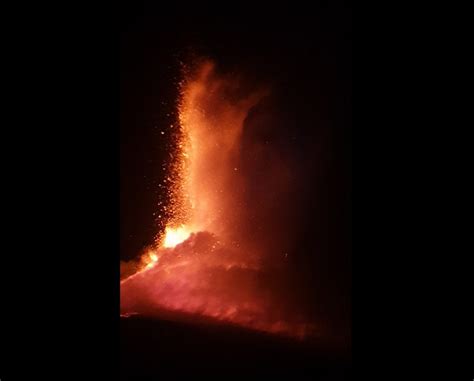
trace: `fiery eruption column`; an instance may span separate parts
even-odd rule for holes
[[[195,69],[185,71],[185,78],[180,87],[180,98],[178,106],[180,128],[177,157],[170,172],[174,180],[171,190],[171,217],[166,227],[164,235],[158,239],[158,249],[149,251],[142,259],[143,265],[139,271],[121,282],[121,311],[123,315],[135,313],[159,317],[165,311],[177,311],[183,313],[204,316],[259,330],[300,336],[305,334],[310,326],[304,323],[289,321],[269,292],[258,282],[262,273],[259,254],[242,248],[236,240],[235,230],[242,218],[242,196],[245,191],[245,180],[239,166],[240,144],[245,120],[250,110],[266,95],[266,91],[250,91],[243,89],[240,82],[235,78],[219,75],[213,63],[205,60]]]
[[[261,90],[235,99],[240,84],[235,79],[219,77],[215,72],[214,63],[205,60],[196,72],[187,72],[186,78],[181,85],[181,98],[179,104],[179,118],[181,130],[179,164],[176,173],[180,180],[174,193],[174,206],[175,216],[166,234],[178,235],[184,239],[192,232],[209,231],[223,238],[226,233],[225,229],[238,217],[239,197],[243,186],[238,166],[239,144],[245,119],[251,107],[257,104],[264,94]]]

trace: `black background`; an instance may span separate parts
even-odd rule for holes
[[[333,170],[332,188],[350,191],[350,176],[352,102],[345,100],[351,86],[352,42],[345,36],[352,28],[352,11],[346,5],[333,3],[305,7],[268,4],[181,4],[173,10],[169,3],[154,6],[158,13],[144,12],[141,5],[124,3],[90,7],[22,4],[16,9],[5,4],[2,31],[4,114],[2,129],[2,173],[4,244],[2,255],[2,360],[0,364],[1,380],[40,377],[63,379],[72,377],[118,379],[120,370],[119,269],[118,256],[123,225],[120,219],[121,123],[136,118],[135,127],[152,128],[145,121],[155,117],[135,114],[134,108],[146,107],[155,112],[153,99],[146,101],[143,90],[123,95],[124,82],[133,82],[133,74],[123,77],[124,66],[134,67],[139,77],[139,61],[123,59],[125,35],[146,64],[145,46],[152,46],[139,38],[144,13],[163,32],[150,34],[157,63],[174,74],[174,53],[195,40],[218,56],[221,62],[252,57],[251,62],[274,79],[280,71],[282,80],[307,82],[312,64],[326,62],[325,75],[318,78],[324,92],[311,98],[328,107],[337,123],[334,155],[341,170]],[[380,378],[398,371],[401,376],[416,375],[419,379],[447,364],[446,350],[455,355],[457,364],[465,350],[451,339],[448,347],[442,341],[455,330],[463,338],[468,330],[459,329],[458,312],[469,298],[456,305],[462,286],[448,276],[446,256],[434,257],[448,232],[436,226],[415,245],[426,220],[446,196],[428,202],[444,177],[446,142],[453,134],[443,128],[440,144],[426,144],[435,124],[441,117],[451,127],[454,113],[445,114],[449,104],[435,100],[443,72],[451,78],[459,70],[449,66],[460,36],[446,37],[446,9],[437,17],[427,17],[428,8],[382,6],[376,3],[358,10],[358,97],[357,148],[359,188],[359,248],[354,271],[357,275],[356,298],[357,355],[362,377]],[[130,206],[130,219],[141,220],[143,237],[128,243],[127,258],[148,239],[153,221],[148,211],[134,217]],[[350,246],[350,230],[343,227],[350,218],[344,211],[328,237],[349,237],[338,244]],[[340,253],[334,267],[340,275],[339,285],[349,282],[350,256]],[[128,192],[138,192],[149,206],[154,201],[138,179]],[[127,165],[143,170],[151,144]],[[175,92],[166,72],[163,82],[152,86],[162,94]],[[421,188],[427,170],[436,172],[436,186]],[[441,148],[443,163],[430,164],[435,152],[426,153],[427,147]],[[427,264],[435,262],[444,271],[427,271]],[[459,285],[454,293],[445,294],[450,284]],[[278,57],[270,69],[266,57]],[[224,29],[225,43],[215,38]],[[345,197],[338,195],[331,204],[336,205]],[[456,239],[444,246],[450,253]],[[297,67],[296,71],[281,69],[287,65]],[[447,317],[455,312],[456,324]],[[423,250],[431,241],[434,250]],[[224,27],[215,28],[209,20]],[[226,39],[233,35],[232,45]]]

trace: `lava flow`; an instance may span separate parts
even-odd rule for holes
[[[314,328],[292,309],[280,297],[285,291],[266,281],[269,273],[276,270],[263,266],[261,254],[239,234],[238,226],[242,226],[245,188],[245,175],[239,166],[240,144],[245,120],[251,110],[268,92],[264,89],[249,91],[235,78],[218,74],[214,63],[205,60],[196,69],[186,71],[180,90],[181,95],[178,105],[180,131],[172,174],[171,204],[169,208],[172,212],[163,236],[158,239],[155,246],[144,254],[135,273],[121,280],[121,316],[136,314],[151,316],[161,316],[165,310],[209,318],[253,329],[299,337],[312,333]]]

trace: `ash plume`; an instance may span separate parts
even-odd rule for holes
[[[178,107],[181,132],[179,136],[177,158],[170,175],[173,179],[171,217],[167,223],[167,234],[156,242],[156,248],[148,250],[140,260],[121,264],[121,312],[124,316],[135,313],[158,317],[170,311],[206,317],[258,330],[298,337],[319,335],[325,329],[323,323],[314,319],[314,314],[306,307],[298,272],[292,257],[298,246],[298,231],[296,226],[308,194],[306,189],[308,164],[313,158],[294,152],[294,144],[291,140],[291,121],[279,119],[280,114],[269,84],[255,84],[236,74],[221,73],[215,63],[203,59],[197,66],[185,67]]]

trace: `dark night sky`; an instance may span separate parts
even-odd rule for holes
[[[214,58],[222,70],[243,72],[257,81],[272,83],[273,93],[270,109],[276,112],[270,138],[281,155],[286,155],[296,168],[303,169],[306,179],[295,184],[290,215],[292,219],[294,254],[292,258],[295,274],[310,298],[317,296],[317,310],[330,315],[333,320],[341,319],[347,328],[349,318],[351,285],[351,129],[352,108],[351,87],[351,12],[341,4],[306,11],[301,9],[294,13],[287,9],[244,8],[236,10],[227,5],[218,17],[199,10],[184,15],[157,7],[126,9],[122,17],[121,55],[121,259],[132,259],[152,240],[157,228],[153,214],[160,196],[157,186],[162,175],[161,164],[167,153],[167,139],[159,133],[175,121],[179,60],[186,57],[190,50]]]

